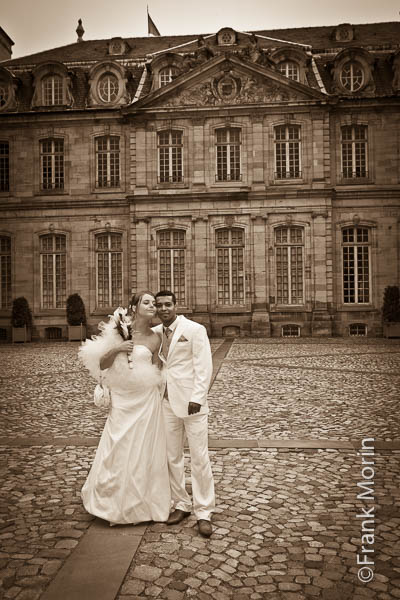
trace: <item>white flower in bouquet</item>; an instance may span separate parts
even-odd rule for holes
[[[122,307],[118,307],[111,316],[114,320],[116,324],[117,331],[121,336],[124,341],[133,339],[134,332],[132,327],[132,323],[130,318],[128,315],[128,309]],[[133,361],[131,355],[129,355],[128,360],[129,368],[133,369]]]

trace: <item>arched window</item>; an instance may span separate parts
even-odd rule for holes
[[[351,61],[345,63],[342,68],[340,75],[340,80],[344,88],[349,91],[354,92],[359,90],[363,86],[364,80],[364,73],[363,69],[359,63]]]
[[[167,289],[173,291],[176,297],[178,305],[184,306],[186,302],[186,287],[185,266],[186,238],[185,231],[177,229],[169,229],[167,230],[162,230],[157,233],[157,243],[159,283],[159,289]]]
[[[298,64],[292,61],[283,61],[285,62],[281,62],[278,66],[278,70],[287,78],[298,82],[299,80],[299,69]]]
[[[60,138],[47,138],[40,141],[41,175],[41,190],[64,190],[64,140]]]
[[[98,308],[109,307],[115,307],[122,304],[122,267],[123,261],[122,238],[122,234],[118,233],[108,232],[95,235],[96,261],[96,304]]]
[[[181,131],[169,130],[171,131],[162,131],[158,133],[158,158],[159,180],[160,183],[175,183],[183,181],[183,135]]]
[[[162,87],[168,84],[174,80],[179,74],[179,70],[175,67],[171,66],[167,66],[160,70],[159,75],[159,86]]]
[[[283,226],[275,229],[275,246],[276,268],[276,296],[277,304],[290,305],[298,305],[304,303],[304,228],[295,226]]]
[[[40,236],[40,267],[41,289],[41,308],[48,309],[64,308],[66,299],[66,234],[47,234]]]
[[[342,230],[343,273],[343,302],[346,304],[364,304],[370,302],[370,248],[371,242],[370,237],[370,229],[366,227],[349,227]]]
[[[217,229],[215,234],[216,238],[217,284],[217,303],[220,305],[243,305],[245,301],[245,283],[244,260],[245,241],[244,230],[241,228],[233,227]]]
[[[368,129],[366,125],[350,125],[341,127],[342,172],[343,178],[359,178],[368,177]]]
[[[275,179],[293,179],[301,177],[301,129],[299,125],[279,125],[274,128],[275,140]]]
[[[112,188],[120,186],[120,138],[117,136],[103,136],[95,138],[96,164],[96,187],[101,188]]]
[[[63,78],[59,75],[48,75],[42,79],[42,92],[43,104],[46,106],[54,106],[63,104]]]
[[[100,99],[105,103],[110,103],[115,102],[118,96],[119,88],[119,83],[118,79],[114,74],[110,73],[106,73],[99,79],[98,86],[98,94]]]
[[[6,309],[11,307],[11,240],[9,236],[0,235],[0,309]]]
[[[230,127],[228,128],[221,128],[216,130],[216,181],[240,181],[242,177],[241,174],[241,129],[237,127]]]

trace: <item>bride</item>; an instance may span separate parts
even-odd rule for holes
[[[150,328],[150,323],[156,312],[154,296],[150,291],[136,293],[131,302],[133,321],[126,317],[124,309],[118,308],[107,324],[100,323],[101,335],[86,341],[79,351],[79,357],[92,375],[101,380],[111,391],[111,407],[90,472],[81,492],[84,506],[89,513],[115,524],[134,524],[147,521],[167,521],[171,502],[166,450],[166,440],[161,409],[161,400],[159,387],[161,378],[157,364],[160,339]],[[133,340],[122,340],[123,328],[126,332],[128,326],[133,330]],[[124,321],[119,321],[121,314]]]

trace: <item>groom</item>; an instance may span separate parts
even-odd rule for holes
[[[193,504],[194,513],[197,519],[199,533],[205,537],[210,537],[212,533],[210,517],[215,506],[214,483],[208,451],[208,410],[207,395],[212,373],[212,356],[206,330],[203,326],[176,313],[176,299],[174,293],[165,289],[155,294],[157,313],[162,323],[152,329],[163,336],[159,354],[166,376],[166,382],[163,401],[163,410],[167,436],[167,450],[173,506],[167,524],[177,524],[190,514],[192,504],[185,488],[184,443],[184,434],[186,433],[190,451]]]

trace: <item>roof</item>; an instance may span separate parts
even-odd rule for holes
[[[261,65],[268,65],[269,56],[277,56],[274,52],[279,49],[291,47],[302,51],[304,59],[304,84],[310,88],[324,94],[337,94],[332,67],[336,55],[345,48],[363,48],[371,53],[373,80],[366,88],[351,94],[352,99],[371,97],[391,97],[399,95],[393,87],[393,54],[398,52],[400,47],[400,22],[355,25],[347,24],[328,26],[267,30],[260,30],[253,32],[236,32],[236,44],[227,46],[218,46],[217,33],[184,35],[129,38],[116,38],[82,41],[19,58],[2,61],[0,66],[13,74],[17,87],[17,100],[3,112],[23,112],[32,110],[32,100],[34,93],[32,74],[37,65],[56,61],[66,66],[73,103],[68,109],[81,110],[87,108],[87,100],[90,95],[89,73],[94,66],[103,61],[117,61],[124,67],[126,75],[126,91],[129,98],[136,101],[144,98],[154,91],[153,77],[157,77],[157,60],[153,64],[153,68],[147,69],[146,65],[151,59],[170,51],[175,54],[188,55],[178,59],[183,61],[182,77],[200,64],[197,56],[201,50],[198,38],[203,37],[213,57],[230,53],[244,62],[253,61],[251,55],[253,33],[257,40],[257,48],[266,50],[261,55]],[[125,50],[124,54],[109,54],[110,42],[120,40],[124,42]],[[336,41],[337,27],[352,31],[349,41]],[[49,108],[54,112],[65,107],[58,106]],[[310,62],[310,52],[314,57]]]
[[[372,47],[382,48],[386,47],[395,48],[400,47],[400,22],[387,22],[385,23],[361,24],[352,25],[354,32],[354,41],[345,43],[336,41],[334,35],[337,25],[327,26],[253,31],[258,37],[259,46],[265,48],[277,47],[286,41],[302,45],[310,45],[315,53],[321,50],[333,49],[337,51],[345,46]],[[98,61],[111,58],[108,52],[109,39],[82,41],[44,51],[23,57],[1,62],[2,66],[19,67],[36,64],[49,60],[55,60],[65,63]],[[122,56],[113,57],[122,59],[144,60],[146,56],[161,51],[166,51],[177,46],[196,42],[200,35],[206,38],[215,34],[192,34],[188,35],[150,37],[122,38],[129,46],[128,52]]]

